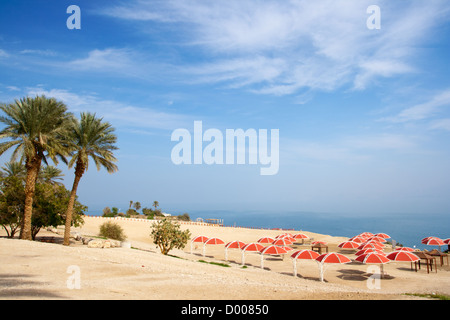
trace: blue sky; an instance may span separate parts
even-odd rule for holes
[[[450,142],[450,67],[448,55],[450,44],[449,1],[353,1],[347,0],[293,1],[143,1],[18,1],[0,3],[0,101],[6,103],[28,95],[44,94],[64,101],[75,114],[89,109],[116,127],[119,149],[117,153],[119,172],[111,175],[92,166],[83,178],[78,191],[80,200],[92,210],[100,210],[107,205],[125,209],[131,199],[147,206],[158,199],[163,210],[170,212],[229,209],[336,212],[362,215],[378,213],[445,213],[450,211]],[[192,132],[195,119],[202,121],[204,129],[280,129],[280,158],[278,175],[260,176],[260,165],[173,165],[170,156],[175,143],[169,138],[176,128],[185,128]],[[73,3],[81,8],[81,30],[68,30],[66,8]],[[369,30],[366,25],[368,7],[374,4],[381,8],[381,29]],[[65,172],[65,184],[71,188],[73,172],[59,165]],[[0,158],[0,166],[9,160],[7,154]]]

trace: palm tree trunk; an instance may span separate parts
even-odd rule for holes
[[[77,163],[75,170],[75,176],[69,200],[68,207],[66,213],[65,227],[64,240],[63,245],[69,246],[70,244],[70,232],[72,221],[73,209],[76,197],[77,190],[79,182],[84,172],[84,165],[83,165],[78,162]]]
[[[20,239],[27,240],[32,240],[31,223],[32,218],[33,200],[35,191],[35,187],[38,175],[40,169],[41,159],[40,157],[36,157],[30,161],[27,161],[26,165],[27,171],[26,177],[25,194],[25,199],[24,214],[21,225],[20,235]]]

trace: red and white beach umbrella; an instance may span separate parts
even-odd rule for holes
[[[386,255],[387,258],[393,261],[402,262],[414,262],[420,260],[420,258],[416,255],[410,252],[406,251],[394,251]]]
[[[298,234],[293,235],[293,238],[296,239],[309,239],[309,237],[305,234],[300,233]]]
[[[317,244],[321,244],[325,245],[328,243],[324,241],[314,241],[310,243],[313,245]]]
[[[244,247],[245,245],[245,243],[237,240],[235,241],[230,242],[225,245],[225,260],[228,261],[228,254],[227,256],[228,249],[240,249]]]
[[[390,236],[385,233],[378,233],[376,234],[375,235],[375,236],[380,237],[386,239],[392,238]]]
[[[355,253],[356,256],[358,256],[369,253],[373,252],[377,253],[384,254],[384,252],[378,249],[372,248],[368,248],[366,249],[362,249]]]
[[[372,236],[375,234],[368,232],[362,232],[364,233],[360,233],[358,236],[366,237],[367,238]]]
[[[242,254],[242,265],[246,264],[245,263],[245,252],[261,252],[259,251],[265,247],[261,244],[257,243],[250,243],[241,248]]]
[[[422,239],[421,243],[424,244],[428,245],[439,246],[439,252],[441,249],[440,247],[445,244],[443,240],[437,237],[430,236],[432,237],[429,237]]]
[[[408,247],[399,247],[394,250],[396,251],[404,251],[411,252],[416,251],[412,248]]]
[[[338,247],[344,249],[357,249],[360,244],[356,242],[352,241],[345,241],[339,244],[338,243]]]
[[[422,244],[431,245],[435,245],[440,246],[445,244],[443,240],[437,237],[430,236],[423,239],[421,241]]]
[[[324,264],[341,264],[350,263],[351,261],[349,258],[344,255],[337,253],[331,252],[333,253],[326,253],[321,255],[315,259],[319,265],[319,269],[320,281],[323,282],[324,268]]]
[[[354,241],[352,242],[362,243],[367,241],[367,239],[368,238],[359,236],[355,236],[351,238],[347,241]]]
[[[383,277],[384,272],[383,267],[384,264],[391,262],[391,260],[387,258],[385,254],[383,253],[372,252],[364,254],[363,254],[359,256],[354,260],[366,264],[377,264],[381,265],[380,272],[380,277]]]
[[[190,252],[192,255],[193,243],[204,243],[207,239],[208,241],[208,237],[201,235],[199,236],[194,237],[191,241]]]
[[[381,243],[386,242],[386,239],[378,236],[373,236],[371,237],[370,237],[366,240],[369,241],[376,241]]]
[[[381,250],[383,249],[384,245],[378,242],[374,241],[370,242],[366,242],[361,244],[357,249],[361,250],[363,249],[372,248],[376,249]]]
[[[299,250],[294,252],[291,256],[291,257],[293,260],[293,270],[294,268],[293,274],[294,278],[297,274],[297,260],[315,260],[319,255],[316,251],[310,250],[304,249],[306,250]]]
[[[448,239],[444,239],[443,242],[446,244],[450,244],[450,238],[446,238]]]
[[[272,243],[275,239],[271,237],[265,237],[258,239],[258,241],[256,242],[261,243]]]
[[[293,242],[286,238],[279,238],[277,239],[276,239],[270,244],[274,245],[283,246],[287,246],[293,243]]]
[[[214,237],[212,238],[210,238],[205,241],[203,247],[203,256],[205,256],[205,253],[206,245],[216,245],[225,244],[225,243],[222,239]]]
[[[270,245],[270,246],[262,248],[260,251],[261,255],[261,267],[263,270],[264,266],[264,255],[279,255],[287,253],[287,251],[282,247],[281,247],[274,245]]]
[[[391,260],[387,258],[385,254],[383,253],[371,252],[369,253],[363,254],[357,257],[355,260],[366,264],[382,264],[389,263]]]

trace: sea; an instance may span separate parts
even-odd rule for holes
[[[421,244],[421,239],[430,236],[434,236],[444,239],[450,238],[450,214],[406,214],[400,213],[372,215],[354,215],[338,213],[327,213],[292,211],[281,212],[269,211],[234,210],[197,210],[188,212],[192,221],[196,222],[197,218],[208,219],[222,219],[225,226],[271,229],[275,228],[299,231],[306,231],[334,236],[347,237],[349,238],[362,232],[385,233],[392,237],[388,240],[404,246],[430,250],[438,247]],[[91,215],[101,215],[97,212],[87,212]],[[446,245],[440,249],[447,250]]]

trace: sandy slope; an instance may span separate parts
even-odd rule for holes
[[[236,250],[229,250],[229,268],[198,262],[198,260],[224,262],[224,246],[207,246],[206,256],[202,257],[202,246],[195,246],[191,255],[189,245],[183,250],[175,250],[171,253],[179,258],[161,255],[149,236],[151,222],[118,220],[135,249],[116,248],[106,249],[93,249],[75,242],[69,248],[56,243],[46,243],[0,238],[0,298],[5,299],[147,299],[214,299],[238,300],[258,299],[417,299],[401,293],[441,293],[450,295],[450,274],[448,265],[439,268],[437,273],[428,274],[424,268],[417,272],[411,271],[409,263],[390,263],[384,267],[388,277],[381,280],[380,289],[368,289],[368,280],[371,275],[366,265],[355,263],[344,265],[330,265],[325,272],[325,283],[318,282],[318,267],[315,261],[301,261],[298,265],[298,277],[292,277],[292,260],[288,257],[269,257],[265,259],[264,269],[260,269],[260,256],[256,254],[246,254],[246,268],[241,267],[241,254]],[[240,240],[247,243],[256,241],[263,236],[275,236],[282,231],[183,225],[182,228],[188,228],[193,235],[217,236],[226,241]],[[97,235],[99,226],[106,219],[86,217],[84,226],[76,230],[85,235]],[[330,251],[338,251],[337,244],[345,239],[304,232],[318,240],[326,240],[330,245]],[[74,275],[70,272],[70,266],[76,266],[80,272],[80,289],[69,289],[66,282]],[[57,235],[43,230],[38,236]],[[350,258],[354,258],[353,254],[346,253]],[[298,246],[298,248],[311,248],[308,246]]]

